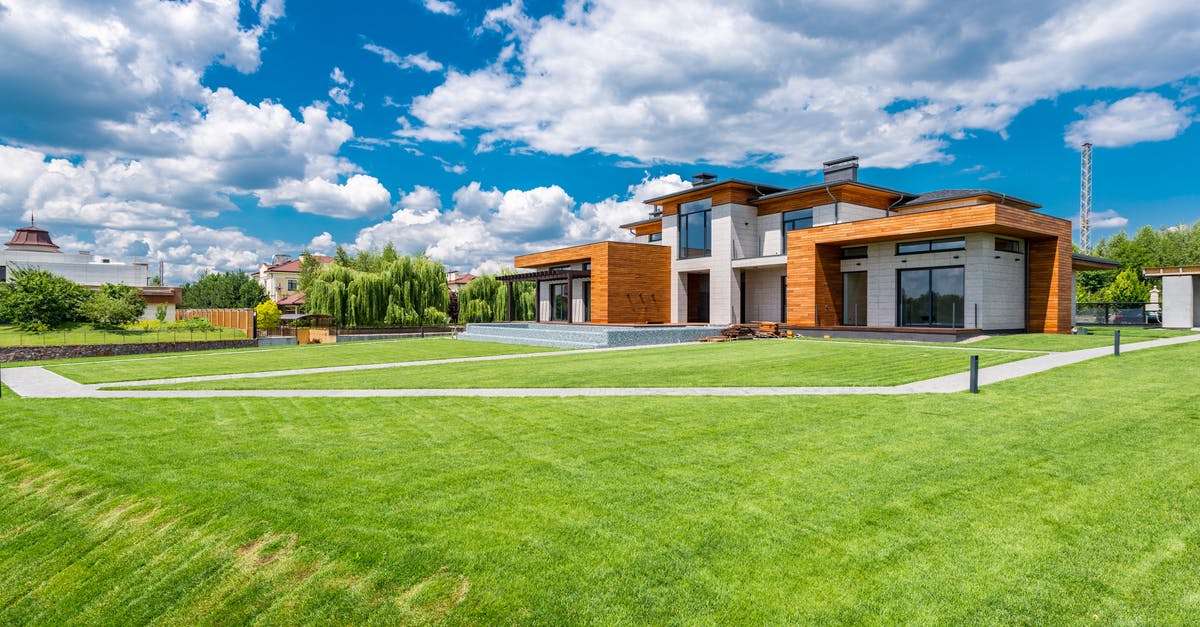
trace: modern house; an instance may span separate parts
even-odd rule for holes
[[[692,323],[725,324],[773,321],[797,328],[950,329],[1068,333],[1072,327],[1073,264],[1096,268],[1087,258],[1073,258],[1070,221],[1038,213],[1039,204],[997,192],[979,189],[951,189],[915,194],[859,181],[856,156],[825,162],[823,182],[787,189],[738,179],[718,180],[711,174],[696,175],[691,188],[645,201],[652,206],[647,219],[622,226],[633,232],[636,242],[603,242],[518,256],[514,266],[533,271],[520,278],[538,282],[538,320],[601,324]]]
[[[95,289],[106,283],[122,284],[137,288],[147,303],[142,319],[154,320],[158,306],[166,306],[168,319],[174,320],[175,307],[181,303],[181,289],[176,287],[149,286],[151,277],[148,264],[143,262],[124,263],[83,250],[75,254],[64,253],[53,241],[49,231],[32,224],[17,229],[0,253],[0,282],[12,281],[12,270],[19,268],[41,269],[84,286]]]

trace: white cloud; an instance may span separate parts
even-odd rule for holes
[[[258,195],[263,204],[268,206],[289,205],[301,212],[343,218],[354,218],[382,213],[390,206],[390,194],[375,177],[357,174],[350,177],[343,185],[320,178],[311,178],[303,181],[289,180],[272,189],[260,191]]]
[[[1068,126],[1064,139],[1069,146],[1077,146],[1089,141],[1098,147],[1119,147],[1147,141],[1160,141],[1172,139],[1182,133],[1192,123],[1195,110],[1190,107],[1177,107],[1176,103],[1155,92],[1144,92],[1110,103],[1100,102],[1077,109],[1084,117]]]
[[[390,241],[401,251],[414,254],[423,252],[451,267],[493,272],[500,267],[511,267],[514,255],[604,240],[629,240],[630,234],[618,226],[647,217],[648,209],[643,200],[689,187],[677,174],[652,179],[648,177],[628,188],[625,195],[579,204],[560,186],[505,190],[485,189],[475,181],[452,193],[452,206],[446,211],[439,196],[433,189],[421,186],[402,196],[389,219],[361,230],[356,237],[355,246],[360,249],[378,248]]]
[[[335,66],[331,73],[330,77],[334,84],[330,89],[328,93],[330,100],[339,105],[344,106],[351,106],[351,100],[350,93],[354,85],[354,81],[350,80],[340,68]],[[362,103],[355,103],[353,106],[358,109],[362,108]]]
[[[423,4],[426,10],[436,14],[449,15],[457,15],[459,10],[455,3],[449,0],[423,0]]]
[[[306,247],[311,253],[315,254],[332,255],[336,248],[336,244],[332,236],[327,230],[312,238]]]
[[[1106,211],[1092,212],[1089,222],[1090,229],[1114,229],[1123,228],[1128,225],[1128,219],[1120,215],[1114,210],[1104,210]]]
[[[366,43],[362,48],[378,55],[387,63],[403,69],[417,68],[426,72],[437,72],[445,68],[443,64],[430,58],[427,53],[423,52],[401,56],[388,48],[372,43]]]
[[[1150,88],[1200,73],[1195,50],[1200,48],[1200,15],[1191,1],[1179,0],[1012,4],[980,1],[948,4],[928,2],[862,3],[688,0],[572,0],[560,14],[532,19],[517,0],[487,12],[479,32],[498,32],[511,42],[491,65],[468,72],[449,70],[442,85],[414,100],[408,118],[401,118],[397,136],[424,141],[463,141],[465,131],[479,131],[477,151],[503,147],[569,155],[590,150],[626,157],[641,163],[706,161],[717,164],[757,164],[773,170],[813,169],[830,156],[859,153],[865,165],[891,167],[950,160],[949,143],[978,130],[1002,133],[1015,115],[1032,103],[1083,87]]]

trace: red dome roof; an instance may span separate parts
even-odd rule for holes
[[[48,251],[61,252],[59,248],[52,240],[48,231],[39,227],[31,226],[18,228],[10,241],[6,243],[6,247],[34,247],[47,249]]]

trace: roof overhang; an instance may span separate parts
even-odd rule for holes
[[[580,278],[587,278],[591,276],[590,270],[546,270],[542,271],[496,276],[497,280],[504,283],[527,281],[539,281],[568,280]]]
[[[1111,259],[1086,255],[1078,253],[1072,253],[1072,270],[1115,270],[1119,268],[1119,262]]]
[[[1200,265],[1194,265],[1192,266],[1180,266],[1150,267],[1144,268],[1143,272],[1146,277],[1190,276],[1200,276]]]

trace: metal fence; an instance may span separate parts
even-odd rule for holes
[[[1139,302],[1133,303],[1107,302],[1078,302],[1076,306],[1075,324],[1144,326],[1161,324],[1160,312],[1150,303]]]

